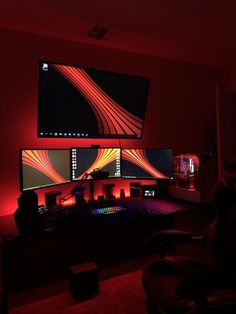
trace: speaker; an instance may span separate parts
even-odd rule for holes
[[[45,204],[48,209],[54,209],[57,205],[57,196],[62,194],[62,192],[60,191],[55,191],[53,192],[46,192],[45,195]]]
[[[132,182],[130,184],[130,197],[133,198],[141,198],[141,185],[140,183]]]
[[[162,198],[166,198],[169,197],[169,192],[170,180],[168,179],[159,179],[161,180],[157,180],[157,189],[158,197]]]
[[[104,184],[102,188],[103,190],[103,195],[105,195],[105,199],[107,200],[111,200],[115,199],[115,195],[113,193],[113,189],[115,186],[115,184],[105,184],[105,186]]]

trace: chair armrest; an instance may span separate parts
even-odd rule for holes
[[[194,242],[199,243],[199,242],[202,243],[203,239],[203,237],[201,236],[193,236],[191,232],[181,230],[177,230],[168,229],[164,230],[163,230],[153,233],[147,238],[146,243],[147,244],[149,244],[151,242],[155,243],[164,242],[169,242],[173,244],[184,243]]]
[[[173,248],[178,244],[191,243],[198,243],[202,244],[203,240],[203,236],[193,236],[191,232],[180,230],[176,230],[168,229],[166,230],[162,230],[154,233],[150,235],[147,239],[145,243],[145,248],[148,249],[152,249],[154,248],[159,251],[160,254],[165,254],[166,251]]]

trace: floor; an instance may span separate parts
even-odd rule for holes
[[[79,313],[89,314],[102,313],[102,306],[98,305],[98,309],[95,309],[97,303],[103,303],[108,307],[107,309],[108,313],[126,314],[130,314],[131,307],[139,307],[139,310],[134,313],[146,314],[145,305],[145,299],[143,289],[141,283],[141,270],[144,264],[154,259],[158,258],[158,255],[153,255],[130,261],[104,269],[99,270],[100,286],[100,290],[99,294],[94,296],[91,300],[80,302]],[[10,295],[8,298],[9,314],[53,313],[55,312],[60,313],[77,313],[78,304],[73,299],[69,292],[69,280],[63,280],[33,289],[23,291],[19,293]],[[125,299],[123,303],[127,303],[128,294],[132,294],[132,298],[136,300],[135,303],[132,301],[126,306],[117,309],[116,300],[114,299],[118,298],[120,303],[121,298]],[[63,309],[60,309],[60,302]],[[106,298],[111,301],[108,302]]]
[[[133,313],[138,314],[146,314],[145,303],[145,297],[141,282],[141,270],[133,272],[108,279],[100,281],[98,294],[95,295],[84,301],[74,300],[69,292],[68,283],[63,282],[46,287],[39,292],[39,289],[33,293],[39,296],[33,300],[29,300],[29,295],[21,295],[21,300],[28,300],[25,304],[17,305],[13,306],[10,304],[9,314],[46,314],[44,313],[53,314],[55,313],[60,314],[73,314],[77,313],[82,314],[129,314]],[[50,296],[45,294],[46,289],[51,291]]]

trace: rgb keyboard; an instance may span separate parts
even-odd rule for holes
[[[106,207],[93,209],[91,211],[93,215],[102,215],[113,214],[121,212],[126,212],[127,210],[127,209],[121,206],[108,206],[110,207]]]

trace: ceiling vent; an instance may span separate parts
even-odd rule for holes
[[[104,39],[106,36],[110,31],[111,30],[107,27],[96,25],[95,25],[91,27],[90,31],[89,31],[87,36],[90,38],[92,38],[100,40]]]

